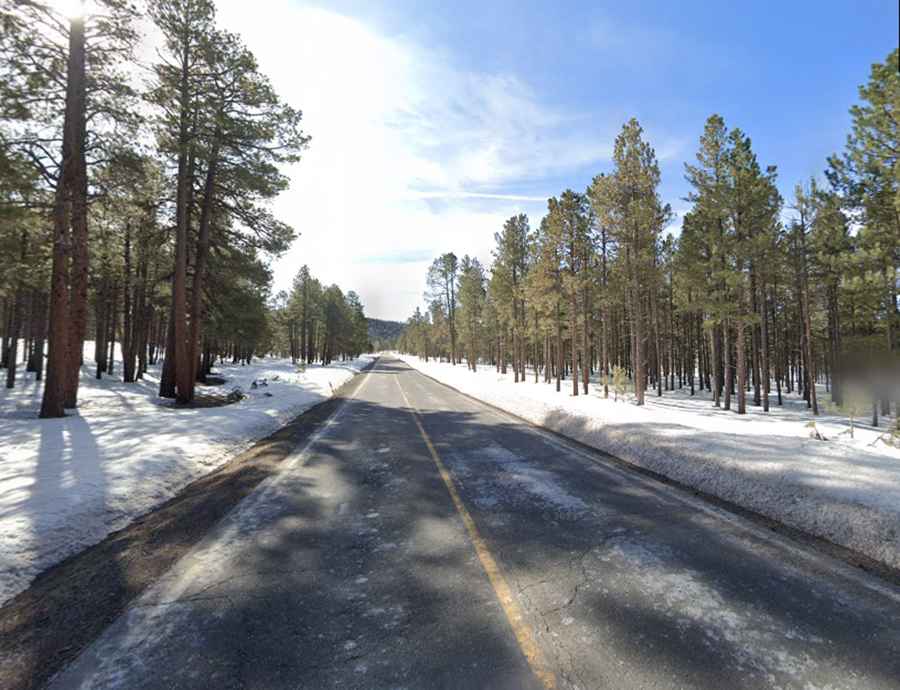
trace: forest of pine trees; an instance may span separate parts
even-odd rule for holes
[[[615,142],[611,169],[595,177],[584,193],[568,190],[548,200],[546,214],[534,228],[524,214],[509,218],[498,233],[489,270],[475,258],[447,253],[435,259],[428,275],[427,310],[415,309],[398,344],[401,351],[454,362],[489,363],[518,383],[532,376],[573,395],[586,394],[593,375],[605,397],[627,377],[638,406],[648,394],[661,396],[675,388],[710,397],[714,405],[743,415],[751,405],[767,411],[790,393],[802,395],[814,415],[822,408],[814,382],[828,392],[832,404],[853,416],[896,413],[898,400],[900,221],[900,78],[896,51],[882,64],[874,64],[868,84],[860,88],[860,103],[851,108],[852,128],[844,152],[828,159],[823,181],[800,181],[786,200],[778,191],[776,167],[758,162],[749,135],[714,115],[707,120],[693,161],[685,165],[690,207],[677,237],[665,232],[673,213],[659,196],[660,172],[654,151],[637,120],[626,122]]]
[[[361,300],[355,292],[349,291],[345,295],[337,285],[324,286],[311,275],[307,266],[303,266],[296,275],[290,293],[282,291],[277,296],[271,313],[272,341],[268,349],[284,357],[290,357],[293,363],[307,364],[317,362],[326,365],[337,359],[355,358],[372,349],[368,333],[368,323]]]
[[[366,349],[357,324],[363,309],[356,296],[321,286],[305,272],[289,298],[270,300],[270,260],[285,252],[295,237],[294,230],[271,214],[267,203],[288,187],[282,166],[296,161],[307,144],[299,112],[281,100],[240,37],[217,28],[213,0],[94,0],[84,16],[65,17],[43,2],[0,2],[0,359],[9,389],[23,367],[44,383],[41,417],[58,417],[77,405],[84,342],[94,340],[95,377],[117,375],[126,383],[141,378],[153,364],[161,364],[159,395],[189,404],[217,357],[241,362],[270,350],[289,352],[296,359],[324,361]],[[152,20],[161,44],[147,63],[136,59],[139,21]],[[122,371],[114,371],[117,347],[122,352]]]

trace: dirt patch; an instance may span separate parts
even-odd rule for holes
[[[121,614],[131,601],[161,576],[214,526],[234,506],[264,479],[276,472],[280,462],[327,420],[361,379],[355,377],[338,389],[334,397],[312,408],[212,473],[190,484],[176,497],[95,545],[45,571],[24,591],[0,608],[0,690],[20,690],[40,688]]]
[[[195,395],[194,399],[188,403],[179,403],[173,400],[163,399],[157,401],[156,404],[160,410],[172,411],[176,412],[193,409],[202,408],[220,407],[238,403],[247,397],[245,393],[238,388],[226,392],[198,391]]]
[[[238,403],[246,397],[244,393],[238,390],[234,390],[226,394],[210,393],[202,393],[196,394],[194,398],[189,404],[177,406],[174,409],[220,407]]]

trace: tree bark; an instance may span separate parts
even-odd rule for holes
[[[87,325],[89,268],[87,188],[88,184],[85,152],[86,120],[85,47],[84,18],[71,20],[70,34],[75,34],[77,42],[75,72],[71,76],[75,104],[71,120],[73,170],[71,194],[71,230],[72,246],[70,282],[70,308],[68,360],[65,382],[65,407],[76,408],[80,370],[83,358],[83,346]]]
[[[53,215],[53,244],[49,314],[48,351],[47,373],[40,413],[41,418],[61,417],[65,415],[66,384],[70,377],[67,370],[71,363],[70,344],[71,297],[69,290],[69,263],[72,252],[70,226],[70,207],[72,190],[78,178],[77,167],[84,159],[75,152],[77,136],[83,131],[84,107],[84,80],[85,58],[83,18],[78,17],[70,21],[65,117],[63,130],[62,161],[55,192]]]
[[[193,397],[193,367],[188,358],[187,297],[186,285],[188,227],[189,223],[189,200],[191,183],[188,163],[190,135],[189,131],[190,93],[189,88],[190,42],[189,33],[185,32],[182,45],[180,86],[179,93],[180,117],[179,126],[176,213],[175,261],[172,283],[172,294],[171,333],[169,337],[166,358],[174,370],[175,398],[179,404],[189,403]]]
[[[206,378],[202,373],[198,377],[196,369],[198,365],[201,328],[203,317],[203,302],[202,298],[210,240],[210,227],[212,212],[215,180],[217,171],[220,142],[220,131],[217,127],[214,135],[212,147],[207,168],[199,225],[199,233],[195,261],[194,278],[192,292],[191,319],[190,328],[190,346],[188,356],[191,366],[192,381]]]
[[[737,414],[746,414],[747,365],[745,325],[743,319],[739,318],[736,329],[736,348],[737,382]]]
[[[763,281],[761,288],[760,322],[761,338],[761,371],[760,375],[762,380],[762,403],[764,412],[768,412],[770,407],[770,372],[769,349],[768,316],[768,293],[765,281]]]
[[[13,298],[12,315],[10,322],[10,329],[8,335],[10,342],[7,357],[6,388],[11,389],[15,386],[15,378],[17,367],[17,357],[19,333],[21,329],[22,295],[22,290],[20,286],[16,291]]]

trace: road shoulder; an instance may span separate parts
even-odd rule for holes
[[[680,490],[715,508],[737,516],[765,529],[774,534],[843,562],[864,573],[871,574],[894,586],[900,586],[900,569],[895,568],[860,551],[846,546],[725,498],[693,486],[680,480],[622,458],[552,426],[538,423],[501,406],[490,400],[483,399],[434,376],[402,359],[405,364],[427,379],[466,398],[491,409],[502,416],[580,449],[584,457],[595,463],[612,465],[624,470]]]

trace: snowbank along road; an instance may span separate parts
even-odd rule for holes
[[[897,688],[900,681],[900,590],[671,487],[606,462],[604,456],[535,429],[438,384],[396,360],[383,358],[357,380],[357,388],[329,421],[181,561],[50,683],[52,688],[423,688],[675,688]]]

